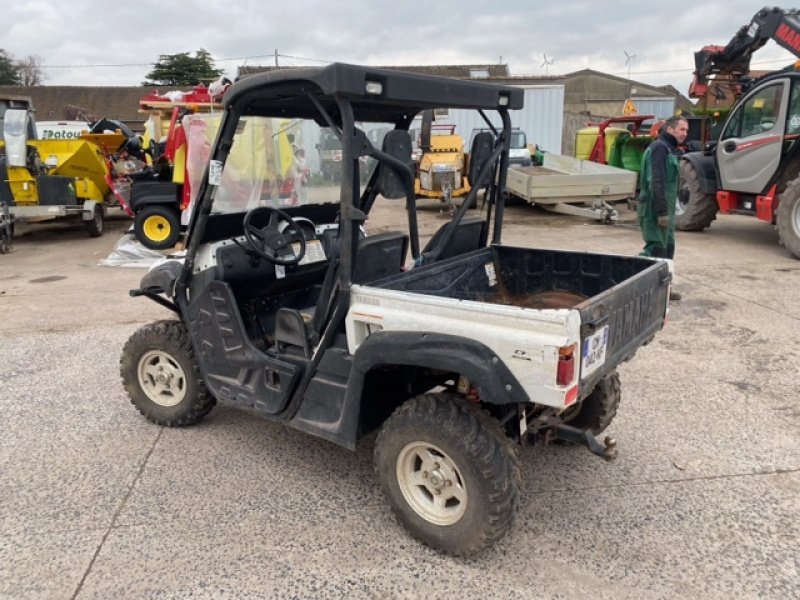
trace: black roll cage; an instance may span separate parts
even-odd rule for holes
[[[444,107],[478,110],[496,138],[492,153],[480,169],[469,195],[455,214],[451,223],[457,225],[482,188],[487,189],[487,221],[491,221],[491,208],[495,210],[492,244],[499,244],[501,239],[511,126],[508,110],[523,108],[523,91],[519,88],[342,64],[333,64],[326,67],[279,70],[249,77],[231,86],[224,97],[224,114],[209,160],[223,166],[233,146],[234,134],[240,118],[247,116],[312,119],[322,127],[329,127],[342,141],[342,179],[340,188],[339,257],[338,281],[341,307],[347,306],[360,225],[364,222],[379,192],[376,185],[380,169],[387,166],[395,170],[405,183],[411,252],[417,264],[437,259],[436,247],[426,254],[420,253],[414,189],[414,174],[410,166],[374,147],[355,122],[394,122],[395,129],[407,131],[416,115],[421,111]],[[182,311],[188,306],[188,291],[197,253],[201,244],[218,188],[210,183],[208,165],[197,194],[197,203],[189,224],[185,260],[175,288],[175,302]],[[379,168],[375,169],[361,196],[358,183],[359,159],[362,155],[378,160]],[[486,110],[497,110],[502,122],[502,128],[496,128],[485,115]],[[438,246],[445,246],[456,227],[450,227]]]

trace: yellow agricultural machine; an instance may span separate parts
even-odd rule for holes
[[[418,142],[417,173],[415,183],[415,192],[418,197],[423,197],[440,199],[443,203],[450,204],[451,198],[468,195],[470,188],[466,175],[466,161],[463,138],[455,133],[455,125],[446,124],[442,125],[432,124],[432,111],[424,111],[422,119],[422,124]]]
[[[84,133],[77,139],[59,139],[37,140],[31,117],[31,106],[4,104],[2,139],[0,146],[0,204],[6,205],[13,218],[35,220],[75,216],[83,221],[91,237],[99,236],[103,234],[105,213],[108,206],[125,205],[125,199],[114,186],[112,156],[128,139],[123,133]]]

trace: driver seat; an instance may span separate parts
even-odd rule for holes
[[[304,357],[308,359],[311,355],[311,345],[321,334],[332,310],[339,271],[338,259],[332,259],[336,262],[328,269],[318,297],[318,303],[310,313],[287,307],[280,308],[276,313],[274,340],[279,351],[285,351],[288,346],[296,346],[302,349]],[[409,243],[409,236],[400,232],[386,232],[359,239],[352,277],[353,284],[368,284],[400,272],[404,266]]]

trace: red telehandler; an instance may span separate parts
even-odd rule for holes
[[[776,226],[780,241],[796,258],[800,259],[800,99],[800,61],[790,68],[758,78],[749,77],[751,55],[771,39],[800,58],[800,11],[765,8],[754,15],[749,25],[743,26],[726,46],[707,46],[695,54],[695,71],[690,96],[704,99],[728,85],[738,97],[730,111],[718,140],[710,142],[703,151],[684,154],[681,164],[681,180],[675,225],[681,230],[704,230],[716,218],[717,212],[753,215]]]

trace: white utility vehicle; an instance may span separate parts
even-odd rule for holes
[[[668,263],[645,258],[505,246],[501,241],[512,110],[522,108],[522,89],[334,63],[328,67],[276,71],[247,78],[229,87],[224,99],[224,115],[190,221],[184,261],[169,261],[150,271],[132,294],[146,296],[173,310],[178,318],[147,325],[131,336],[121,355],[121,375],[134,406],[152,422],[170,426],[190,425],[205,416],[217,401],[240,407],[351,449],[364,435],[379,429],[375,445],[376,471],[389,503],[410,533],[433,547],[456,555],[468,555],[498,540],[510,527],[520,492],[516,446],[560,439],[583,445],[599,456],[613,458],[614,442],[598,443],[594,436],[604,430],[616,414],[621,392],[616,367],[654,337],[664,324],[671,276]],[[475,136],[470,153],[470,197],[424,247],[420,248],[409,128],[416,114],[442,106],[494,114],[504,126]],[[274,134],[288,122],[296,126],[295,144],[313,149],[323,126],[342,139],[342,178],[338,187],[309,188],[295,206],[282,205],[275,184],[260,177],[274,170],[249,162],[253,148],[272,143]],[[364,236],[362,226],[382,202],[404,201],[409,230]],[[355,124],[391,124],[379,150]],[[480,189],[488,189],[486,206],[479,216],[465,216]],[[361,190],[362,156],[377,166]]]

